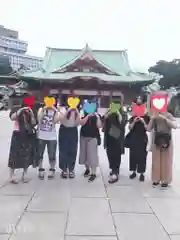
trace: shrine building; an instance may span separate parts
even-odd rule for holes
[[[130,66],[126,50],[119,51],[103,50],[93,50],[87,45],[82,49],[65,49],[47,48],[41,68],[34,70],[24,72],[19,76],[19,80],[28,83],[28,90],[34,94],[38,101],[42,101],[43,97],[47,95],[53,95],[59,99],[61,103],[66,102],[67,96],[78,96],[81,100],[86,99],[97,99],[101,107],[108,107],[111,100],[114,97],[118,98],[124,101],[124,104],[130,104],[139,93],[142,87],[150,84],[154,81],[149,75],[133,72]]]

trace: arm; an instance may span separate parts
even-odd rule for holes
[[[147,130],[149,122],[150,122],[150,118],[148,116],[144,116],[144,119],[142,116],[140,119],[143,124],[145,129]]]
[[[96,118],[97,116],[97,120],[96,124],[97,128],[101,128],[102,127],[102,123],[99,115],[97,113]]]
[[[129,127],[128,125],[129,130],[132,130],[136,122],[136,119],[138,118],[134,118],[132,117],[129,121]]]
[[[78,126],[79,125],[81,120],[80,115],[80,113],[77,108],[76,111],[77,115],[75,121],[75,125]]]
[[[38,123],[40,123],[42,121],[44,114],[43,108],[41,108],[38,110],[37,117]]]
[[[21,108],[18,110],[13,111],[13,110],[10,112],[9,116],[12,121],[14,121],[18,119],[18,117],[24,108]]]
[[[120,111],[117,111],[117,112],[119,123],[121,123],[123,119],[122,115],[118,112]]]
[[[124,127],[125,127],[128,121],[128,117],[126,112],[122,112],[124,113],[121,113],[122,119],[122,123],[123,121]]]
[[[32,113],[31,117],[31,121],[33,125],[36,125],[36,120],[34,114]]]
[[[80,119],[80,125],[85,125],[88,120],[89,116],[88,114],[86,117]]]
[[[167,116],[161,115],[161,113],[158,117],[166,121],[166,122],[170,128],[176,129],[177,128],[177,124],[175,120],[171,114],[170,114]]]
[[[103,118],[105,119],[109,116],[111,112],[110,113],[110,109],[108,109],[108,111],[104,114]]]
[[[166,117],[167,124],[168,124],[170,128],[175,129],[178,127],[176,122],[174,118],[173,118],[171,115],[169,119],[167,118]]]
[[[18,118],[17,113],[17,112],[12,113],[11,111],[9,118],[10,117],[11,120],[13,121],[17,120],[17,116]]]
[[[154,118],[152,117],[148,125],[147,126],[147,131],[151,132],[154,127]]]
[[[55,116],[55,123],[62,123],[65,119],[65,115],[60,111],[58,111],[58,112]]]
[[[32,109],[30,107],[29,110],[31,117],[31,121],[32,125],[34,125],[35,127],[36,123],[36,120]]]
[[[52,107],[52,108],[55,112],[54,119],[54,124],[58,123],[60,120],[62,114],[56,107]]]
[[[54,118],[54,122],[55,124],[59,122],[61,118],[62,117],[60,112],[56,111]]]

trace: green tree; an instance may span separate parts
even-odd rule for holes
[[[162,77],[159,82],[160,85],[162,89],[166,89],[171,87],[180,86],[180,59],[174,59],[173,61],[167,62],[169,61],[164,61],[162,60],[157,62],[156,65],[149,68],[149,72],[152,72],[160,74]]]

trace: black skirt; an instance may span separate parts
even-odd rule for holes
[[[37,159],[37,143],[36,134],[31,134],[33,135],[27,134],[23,134],[17,131],[14,131],[12,135],[10,149],[8,167],[9,167],[13,169],[25,169],[32,165],[34,167],[36,167],[38,164]]]

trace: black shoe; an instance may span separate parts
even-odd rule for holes
[[[136,177],[136,172],[134,172],[128,177],[131,179],[137,178]]]
[[[69,173],[69,178],[71,179],[75,178],[75,173],[76,172],[72,171],[70,172]]]
[[[68,177],[68,173],[64,171],[62,171],[61,176],[63,179],[67,179]]]
[[[145,178],[143,174],[140,174],[139,180],[142,182],[146,181],[145,180]]]
[[[48,179],[53,179],[55,175],[55,169],[49,169]]]
[[[118,175],[113,174],[111,177],[111,179],[107,182],[110,184],[112,184],[118,181],[119,177],[118,179]]]
[[[91,170],[87,169],[86,170],[84,173],[84,177],[88,177],[90,173],[90,171]]]
[[[39,170],[39,174],[38,175],[39,179],[44,180],[45,174],[45,169],[44,168],[40,168]]]
[[[162,183],[161,186],[163,188],[167,188],[168,186],[168,184],[166,183]]]
[[[94,181],[96,177],[96,174],[91,174],[88,180],[90,182]]]
[[[155,187],[159,185],[159,182],[153,182],[152,186]]]

